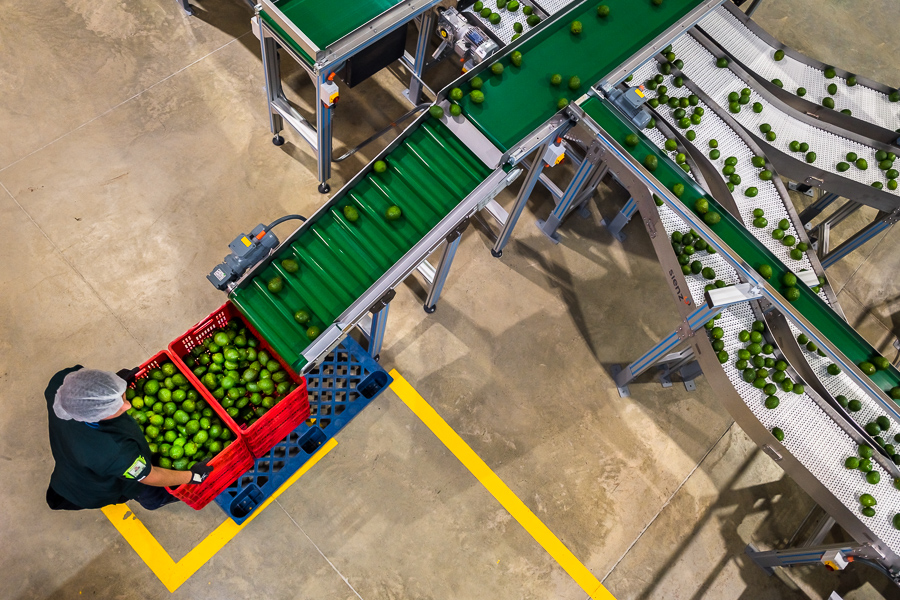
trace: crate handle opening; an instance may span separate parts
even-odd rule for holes
[[[376,371],[371,374],[360,382],[356,387],[357,391],[367,399],[371,399],[380,393],[387,383],[388,379],[387,374],[382,371]]]
[[[299,444],[303,451],[310,455],[311,455],[326,441],[327,437],[323,431],[318,427],[313,427],[305,434],[300,439]]]
[[[231,504],[231,514],[236,518],[242,518],[250,514],[264,501],[265,497],[260,488],[255,484],[251,484],[239,493],[234,499]]]

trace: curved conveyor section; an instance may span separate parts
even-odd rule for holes
[[[731,156],[737,158],[736,172],[741,178],[741,183],[735,186],[733,197],[740,213],[740,218],[751,233],[786,265],[793,271],[814,270],[819,275],[824,275],[824,271],[810,248],[797,261],[790,257],[790,249],[770,235],[782,219],[788,219],[791,224],[785,235],[791,235],[801,242],[809,243],[804,229],[800,224],[786,191],[778,178],[776,170],[768,162],[765,168],[754,167],[750,160],[757,154],[725,120],[716,113],[720,108],[714,105],[710,106],[701,99],[697,105],[705,110],[700,124],[693,124],[690,129],[697,134],[693,143],[698,152],[710,153],[710,140],[716,140],[720,155],[718,159],[710,159],[721,177],[725,162]],[[691,92],[687,87],[678,88],[673,84],[674,75],[664,76],[664,84],[670,97],[688,97]],[[636,81],[644,81],[657,75],[656,63],[651,61],[637,70],[634,75]],[[675,110],[661,104],[655,111],[672,126],[678,127],[673,115]],[[753,211],[758,208],[763,208],[769,226],[757,229],[751,225],[754,220]],[[654,130],[644,131],[664,153],[665,136]],[[760,179],[760,173],[767,169],[773,174],[772,179],[767,181]],[[753,186],[758,189],[757,197],[747,197],[745,191]],[[824,302],[833,303],[833,297],[829,298],[824,289],[818,293]],[[673,161],[676,153],[667,153]],[[689,115],[692,107],[687,110]]]
[[[859,132],[879,140],[896,145],[900,123],[900,101],[891,102],[889,95],[897,90],[839,69],[831,80],[825,77],[825,70],[831,67],[784,46],[773,38],[729,1],[710,14],[697,25],[724,50],[765,83],[777,79],[783,83],[783,92],[796,95],[799,88],[807,90],[804,98],[810,110],[815,110],[824,117],[830,112],[849,110],[853,118],[873,125],[880,131]],[[835,106],[833,111],[822,106],[822,101],[828,97],[834,98]],[[773,56],[778,49],[784,52],[783,60],[776,61]],[[833,96],[827,89],[830,84],[835,84],[839,90]],[[857,84],[849,87],[847,79],[852,76],[856,77]]]
[[[717,104],[721,107],[729,107],[729,94],[747,88],[751,89],[750,103],[742,106],[740,112],[731,115],[754,139],[783,174],[798,181],[805,181],[846,197],[888,212],[900,207],[900,189],[888,190],[886,172],[879,170],[874,147],[820,128],[788,113],[767,94],[752,89],[755,82],[744,80],[730,68],[717,68],[716,57],[691,35],[685,35],[673,42],[674,53],[684,62],[682,73]],[[845,160],[848,152],[853,152],[868,162],[868,169],[862,170],[853,165],[846,172],[837,172],[837,165]],[[816,156],[815,163],[807,164],[804,153],[792,152],[789,146],[792,141],[807,143]],[[773,141],[767,141],[759,129],[763,124],[770,125],[777,138]],[[763,111],[757,114],[751,108],[755,102],[762,105]],[[877,181],[886,187],[882,191],[870,186]]]
[[[748,302],[727,307],[715,323],[724,330],[725,349],[730,358],[720,366],[745,406],[766,429],[781,428],[786,434],[781,445],[841,503],[843,515],[881,539],[896,554],[900,553],[900,534],[891,523],[892,516],[900,511],[900,492],[893,488],[889,472],[878,464],[874,467],[882,476],[881,483],[869,485],[859,472],[844,469],[844,457],[856,455],[857,443],[817,402],[811,394],[778,393],[782,400],[776,409],[767,409],[764,404],[765,393],[744,380],[734,363],[739,351],[747,346],[738,339],[739,331],[751,329],[756,316]],[[634,162],[640,163],[648,152],[659,157],[659,168],[649,177],[660,191],[681,183],[687,188],[680,201],[671,194],[665,193],[666,204],[658,208],[658,221],[669,236],[676,231],[686,233],[693,228],[705,236],[707,228],[700,224],[692,210],[674,210],[677,202],[691,207],[695,199],[705,195],[678,166],[645,139],[637,147],[627,150]],[[767,254],[758,242],[748,244],[747,232],[710,199],[710,205],[722,213],[722,221],[711,229],[723,249],[742,248],[742,258],[752,265],[759,261],[758,256]],[[592,99],[581,105],[586,113],[624,151],[624,138],[634,130],[605,102]],[[711,255],[702,253],[698,260],[715,270],[717,278],[728,284],[738,283],[741,275],[720,251]],[[864,493],[874,494],[879,502],[876,517],[870,519],[860,516],[859,496]],[[700,298],[708,281],[697,274],[683,278],[693,298]],[[711,348],[701,339],[701,362],[709,373]],[[888,436],[900,430],[895,414]],[[779,445],[772,437],[764,444],[778,449]],[[672,263],[675,256],[660,256],[662,261]],[[826,380],[841,376],[819,375]],[[656,222],[652,215],[644,215],[645,219]],[[775,271],[784,272],[784,266],[779,264]],[[692,218],[692,222],[686,221],[683,215]]]
[[[362,171],[288,239],[271,257],[249,272],[231,296],[247,317],[283,357],[298,357],[293,366],[300,371],[311,348],[317,352],[333,328],[353,324],[347,319],[387,301],[386,294],[505,182],[505,173],[465,146],[445,122],[423,115],[378,157],[388,162],[385,172]],[[671,0],[657,7],[648,2],[605,0],[613,11],[609,19],[597,22],[594,2],[565,5],[552,20],[524,37],[497,57],[507,67],[502,76],[485,76],[484,103],[460,102],[466,119],[502,151],[511,151],[555,114],[558,100],[578,100],[591,83],[634,68],[715,4],[709,0]],[[881,371],[868,381],[853,365],[876,354],[870,346],[827,305],[821,296],[801,287],[800,298],[792,306],[785,303],[777,280],[787,272],[785,249],[751,233],[710,197],[709,203],[723,219],[711,229],[689,207],[705,193],[678,167],[644,138],[626,155],[620,144],[633,128],[605,102],[592,98],[582,103],[604,144],[623,157],[633,184],[656,188],[666,203],[658,209],[659,221],[667,234],[694,228],[718,248],[717,254],[700,253],[700,263],[714,269],[725,285],[738,283],[742,277],[765,288],[773,301],[859,378],[846,375],[848,383],[868,390],[871,414],[888,413],[892,421],[888,435],[900,430],[898,407],[873,388],[889,389],[900,384],[900,371]],[[711,379],[727,377],[722,402],[731,403],[730,383],[742,400],[740,410],[754,414],[751,436],[765,447],[779,449],[798,482],[829,500],[827,507],[859,539],[881,540],[893,564],[900,563],[900,532],[891,526],[891,516],[900,511],[900,491],[894,490],[881,465],[873,468],[884,477],[878,486],[867,485],[858,472],[843,469],[843,459],[856,451],[856,441],[809,394],[795,392],[774,409],[763,407],[763,392],[745,381],[731,359],[718,368],[708,340],[700,338],[701,362]],[[736,336],[756,319],[749,303],[729,306],[717,322],[725,330],[725,349],[735,358],[743,345]],[[732,71],[710,69],[712,56],[686,35],[676,45],[688,68],[696,65],[696,79],[705,81],[704,72],[723,77]],[[717,128],[703,134],[720,136],[722,156],[738,156],[742,164],[753,151],[730,138],[720,122]],[[327,330],[314,342],[292,315],[298,307],[309,307],[313,324]],[[865,491],[879,498],[877,517],[861,521],[857,497]],[[566,77],[577,75],[583,80],[574,90],[548,86],[548,74],[567,68]],[[770,221],[788,213],[778,190],[767,190]],[[694,276],[677,278],[699,300],[707,280]],[[568,30],[569,19],[596,19],[576,38]],[[659,168],[650,176],[639,164],[649,152],[659,157]],[[403,220],[384,220],[385,209],[393,203],[403,207]],[[762,264],[771,264],[775,276],[767,284],[753,271]],[[521,67],[509,67],[509,53],[518,47],[527,57]],[[468,93],[472,77],[485,73],[485,64],[456,83]],[[780,426],[787,433],[782,445],[764,431]],[[677,182],[685,185],[683,204],[669,191]],[[299,264],[299,271],[286,271],[281,261],[289,257]],[[671,248],[661,247],[660,260],[672,263]],[[709,84],[744,87],[734,81],[710,79]],[[283,290],[266,285],[277,275],[284,280]],[[705,125],[717,127],[711,109]],[[643,217],[656,218],[652,204]],[[819,368],[816,357],[809,359],[813,369]],[[748,206],[739,206],[743,220]]]
[[[534,9],[533,13],[543,19],[555,14],[570,4],[573,4],[579,0],[558,0],[554,2],[546,3],[531,2],[527,0],[521,2],[516,11],[509,11],[507,7],[499,8],[494,0],[483,2],[484,7],[490,9],[501,17],[499,23],[491,23],[488,17],[483,17],[480,13],[473,10],[474,1],[463,11],[470,19],[477,21],[482,28],[505,45],[509,44],[517,33],[515,24],[518,24],[523,35],[534,28],[527,23],[528,15],[524,15],[523,6],[530,6]]]
[[[799,220],[786,191],[773,167],[768,162],[765,168],[773,172],[773,179],[765,181],[759,178],[760,168],[754,167],[750,161],[751,157],[760,155],[758,147],[744,139],[739,129],[728,114],[718,114],[719,107],[707,104],[700,98],[696,104],[705,110],[700,124],[694,124],[691,128],[697,135],[694,142],[694,151],[710,150],[709,140],[716,140],[721,157],[712,161],[721,172],[725,159],[731,156],[739,158],[736,170],[742,180],[731,197],[747,230],[795,272],[812,269],[820,275],[823,271],[815,255],[808,250],[799,261],[792,259],[786,247],[770,235],[780,220],[787,218],[792,225],[785,233],[806,242],[805,230],[798,226]],[[791,354],[788,363],[795,364],[798,358],[808,364],[797,366],[816,379],[810,383],[820,385],[832,398],[842,395],[849,399],[858,399],[863,406],[859,411],[841,412],[857,423],[859,430],[883,413],[877,400],[870,397],[845,374],[833,376],[827,374],[827,367],[832,361],[806,349]],[[643,130],[644,134],[673,161],[679,150],[670,152],[665,149],[666,136],[657,128]],[[690,92],[686,87],[676,88],[673,83],[674,76],[670,75],[664,78],[665,91],[686,98]],[[655,112],[669,127],[677,127],[672,108],[660,106]],[[754,208],[762,208],[769,219],[769,226],[760,229],[753,226],[753,212]],[[655,64],[649,62],[634,73],[638,82],[656,75]],[[841,310],[829,292],[831,288],[825,288],[817,295],[836,310]],[[743,192],[750,186],[759,188],[759,195],[749,199]],[[792,326],[789,330],[795,339],[801,332]],[[887,432],[889,443],[899,430]],[[736,272],[729,266],[729,279]],[[896,466],[887,467],[896,474]],[[725,314],[726,319],[733,318],[731,314]],[[873,445],[870,437],[867,442]]]

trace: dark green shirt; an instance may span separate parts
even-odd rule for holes
[[[77,366],[61,371],[53,376],[45,392],[48,410],[50,447],[56,464],[49,485],[58,494],[75,505],[85,508],[98,508],[135,498],[146,488],[140,481],[151,472],[151,454],[148,444],[136,422],[127,414],[93,423],[58,419],[53,409],[54,398],[66,375],[83,367]]]

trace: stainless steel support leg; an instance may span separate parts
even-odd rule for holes
[[[746,12],[747,15],[752,17],[752,16],[762,3],[763,0],[754,0],[748,8]]]
[[[377,361],[380,357],[380,352],[382,348],[390,304],[386,304],[379,312],[372,313],[372,322],[369,337],[368,353]]]
[[[612,221],[607,226],[608,231],[619,241],[624,241],[626,236],[622,231],[625,225],[629,223],[637,209],[637,205],[633,197],[627,201],[625,205]]]
[[[838,195],[831,193],[826,193],[812,204],[802,211],[799,215],[800,222],[805,225],[811,221],[820,214],[829,206],[839,198]]]
[[[602,180],[608,173],[608,169],[605,165],[601,164],[601,168],[595,170],[594,174],[585,186],[581,193],[577,196],[572,204],[573,208],[572,211],[576,212],[581,218],[587,218],[591,215],[588,206],[588,202],[593,195],[597,187]]]
[[[331,175],[332,147],[332,130],[333,108],[326,105],[321,99],[321,87],[328,79],[331,73],[319,73],[316,89],[317,115],[317,135],[319,192],[325,194],[329,193],[331,189],[327,182]]]
[[[422,78],[427,60],[429,56],[428,51],[429,43],[434,26],[435,14],[433,9],[423,13],[419,22],[419,29],[416,48],[415,61],[413,65],[413,73],[409,87],[409,99],[413,105],[418,105],[422,98],[422,89],[423,87]]]
[[[667,356],[679,345],[707,322],[715,317],[723,309],[719,308],[709,308],[706,304],[702,304],[688,316],[684,323],[669,335],[654,346],[637,360],[623,368],[619,365],[614,365],[612,369],[612,375],[621,396],[625,397],[629,396],[628,384],[641,374],[659,362]]]
[[[425,312],[430,314],[435,312],[437,303],[448,275],[454,258],[461,240],[461,234],[456,234],[455,239],[448,239],[444,247],[440,260],[436,269],[435,276],[425,301],[424,308]]]
[[[261,26],[260,31],[261,54],[265,78],[265,85],[270,124],[270,129],[273,135],[273,143],[278,146],[283,144],[284,140],[280,133],[283,128],[283,120],[280,114],[274,107],[274,103],[283,97],[283,92],[280,75],[280,66],[277,42],[267,34],[266,28]]]
[[[878,218],[872,223],[865,227],[849,239],[833,250],[828,249],[828,242],[829,230],[823,230],[825,237],[819,240],[820,248],[825,250],[820,256],[822,267],[827,269],[879,234],[892,226],[893,222],[887,213],[880,213]]]
[[[572,207],[576,205],[575,202],[600,167],[600,145],[594,144],[589,149],[585,158],[578,167],[563,197],[546,220],[537,220],[537,227],[555,243],[558,243],[557,229]]]
[[[544,164],[542,159],[550,144],[550,140],[540,146],[534,154],[534,158],[511,211],[491,251],[493,256],[498,258],[502,256],[503,249],[508,242],[512,232],[544,168]]]

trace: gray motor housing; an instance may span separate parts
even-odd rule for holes
[[[242,234],[229,244],[230,254],[224,258],[224,262],[217,266],[206,278],[219,290],[225,290],[231,283],[239,278],[246,270],[265,259],[273,248],[278,247],[279,241],[272,231],[267,232],[264,225],[260,224],[251,231],[250,235]]]
[[[642,86],[630,88],[624,92],[615,88],[610,91],[609,96],[610,101],[629,117],[636,126],[642,129],[648,124],[651,118],[650,114],[646,111],[642,109],[643,104],[647,102],[648,99]]]

